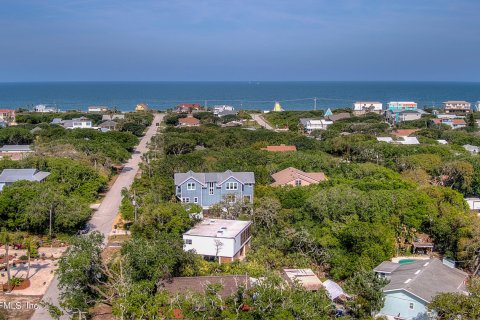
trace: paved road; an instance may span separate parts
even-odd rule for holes
[[[141,160],[141,156],[148,150],[147,144],[155,134],[157,130],[156,124],[163,120],[164,114],[156,114],[152,124],[148,129],[145,135],[141,140],[134,153],[127,163],[122,171],[106,195],[100,206],[93,216],[90,222],[92,225],[92,231],[99,231],[107,238],[113,226],[113,223],[118,212],[121,201],[121,190],[125,187],[131,186],[138,171]],[[55,276],[44,296],[43,300],[54,304],[58,306],[59,293],[58,284],[58,278]],[[52,319],[46,309],[38,307],[31,319],[34,320],[48,320]],[[63,317],[60,319],[69,319],[69,317]]]
[[[258,114],[251,114],[252,118],[262,127],[269,130],[274,130],[274,129],[270,124],[266,122],[262,115]]]

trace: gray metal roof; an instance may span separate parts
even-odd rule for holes
[[[466,292],[465,281],[468,275],[464,272],[458,269],[449,267],[445,265],[438,259],[432,259],[428,260],[421,260],[409,263],[401,264],[390,274],[390,282],[383,288],[383,292],[403,290],[418,297],[427,302],[431,302],[432,298],[440,293],[447,292],[455,292],[462,293]]]
[[[397,269],[400,265],[400,264],[388,261],[385,261],[373,269],[374,272],[386,273],[390,273]]]
[[[223,172],[197,173],[190,171],[186,173],[175,173],[174,178],[176,186],[181,184],[190,178],[196,179],[199,183],[204,184],[208,182],[215,182],[221,184],[230,177],[232,177],[244,184],[247,183],[255,183],[254,172],[233,172],[229,170]]]
[[[29,145],[5,145],[0,148],[0,152],[31,152],[31,146]]]
[[[22,180],[35,181],[41,181],[51,174],[47,172],[38,171],[37,169],[4,169],[0,175],[0,183],[11,183]]]

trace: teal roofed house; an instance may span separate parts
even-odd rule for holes
[[[174,176],[176,195],[183,203],[194,203],[200,205],[203,209],[207,210],[213,205],[225,200],[236,202],[253,203],[253,197],[255,180],[253,172],[233,172],[229,170],[223,172],[196,173],[192,171],[184,173],[176,173]]]
[[[419,260],[402,264],[387,261],[382,263],[374,269],[377,275],[391,280],[383,289],[385,296],[385,300],[384,307],[380,310],[379,315],[401,320],[421,320],[434,319],[435,313],[428,310],[427,305],[431,302],[434,297],[440,293],[462,293],[467,294],[466,289],[466,281],[468,275],[464,272],[451,266],[448,266],[438,259],[430,259],[426,260]]]

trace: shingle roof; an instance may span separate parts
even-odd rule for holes
[[[462,293],[466,291],[465,282],[468,275],[459,269],[451,268],[445,265],[439,259],[430,259],[401,264],[390,274],[390,281],[383,289],[384,292],[404,290],[418,297],[429,303],[437,294],[445,292],[453,292]]]
[[[228,297],[236,293],[239,286],[243,285],[246,288],[250,288],[252,284],[250,278],[244,275],[229,275],[227,276],[212,276],[190,277],[176,277],[163,281],[159,283],[160,288],[165,290],[172,294],[184,294],[187,292],[203,293],[209,284],[222,284],[223,288],[219,291],[219,295],[224,298]]]
[[[327,180],[327,178],[323,172],[313,172],[307,173],[292,167],[290,167],[276,173],[271,176],[276,181],[270,185],[277,186],[286,184],[292,181],[300,178],[308,181],[311,183],[316,183]]]
[[[45,179],[51,173],[47,172],[43,172],[36,169],[4,169],[0,175],[0,182],[5,183],[11,183],[22,180],[35,181],[41,181]]]
[[[216,182],[220,184],[222,183],[230,177],[232,177],[242,183],[255,183],[254,172],[233,172],[228,170],[224,172],[196,173],[192,171],[189,171],[185,173],[175,173],[174,175],[175,185],[179,185],[185,182],[187,179],[192,178],[196,180],[200,183],[204,185],[208,182]]]
[[[374,272],[386,273],[390,273],[397,269],[400,265],[399,263],[396,263],[388,261],[385,261],[373,269]]]

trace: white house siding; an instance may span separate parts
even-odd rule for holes
[[[191,240],[192,244],[184,244],[184,250],[187,251],[193,249],[195,250],[197,254],[204,256],[216,256],[216,251],[215,240],[222,241],[223,245],[218,254],[218,256],[229,257],[233,257],[237,251],[235,251],[235,239],[231,238],[209,237],[201,236],[183,235],[184,243],[186,239],[187,240]]]

